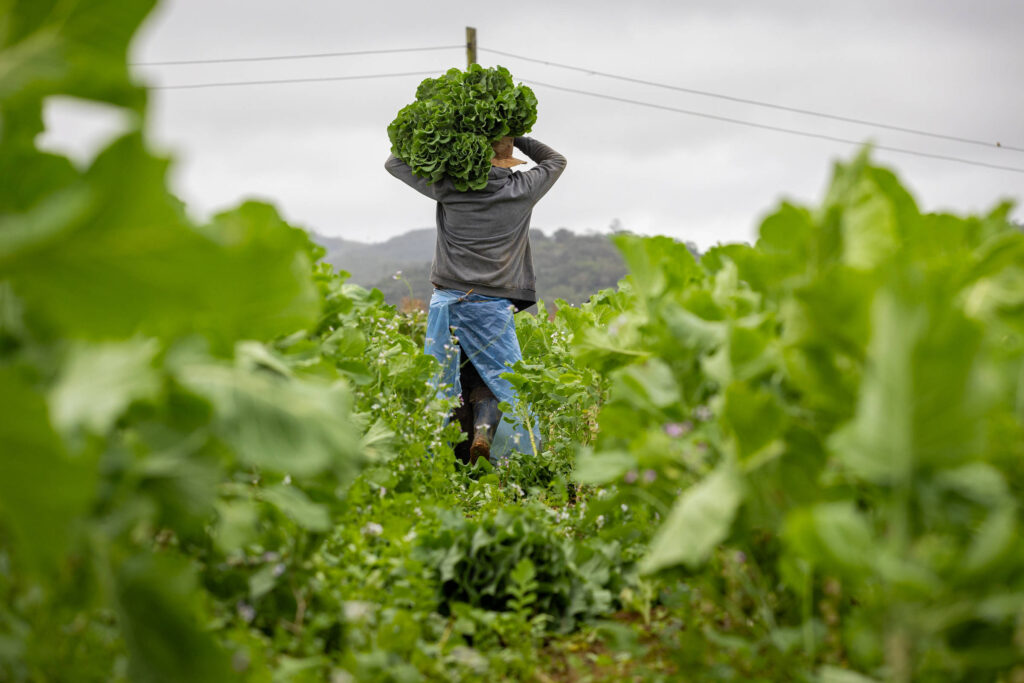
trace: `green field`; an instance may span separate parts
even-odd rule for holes
[[[378,291],[352,285],[321,260],[325,251],[266,204],[251,202],[197,225],[167,188],[168,162],[147,146],[145,91],[130,83],[125,46],[152,2],[5,2],[0,64],[0,681],[822,681],[1024,681],[1024,278],[1024,233],[1010,223],[1008,204],[978,216],[924,214],[891,171],[872,164],[868,151],[836,166],[830,187],[817,206],[778,205],[761,223],[757,244],[716,246],[696,260],[687,246],[668,238],[615,237],[630,275],[579,306],[550,302],[515,318],[525,360],[509,372],[544,439],[497,465],[457,466],[444,418],[452,408],[429,388],[436,363],[422,353],[426,314],[399,311]],[[35,146],[45,98],[69,94],[133,111],[138,123],[84,168]]]

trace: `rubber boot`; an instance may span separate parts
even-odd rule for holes
[[[480,457],[489,461],[492,442],[503,413],[498,409],[498,400],[492,396],[491,397],[471,402],[473,410],[474,422],[472,443],[470,447],[470,464],[475,464]]]
[[[462,432],[466,434],[466,439],[455,444],[453,448],[455,456],[462,464],[470,464],[471,460],[470,447],[470,443],[473,433],[473,412],[470,403],[466,403],[456,408],[455,408],[452,414],[452,420],[458,423]]]

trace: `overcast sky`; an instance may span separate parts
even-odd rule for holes
[[[481,64],[507,66],[517,80],[548,83],[765,124],[1024,169],[1024,153],[928,138],[607,79],[488,53],[486,48],[689,88],[1024,148],[1024,3],[1017,0],[897,0],[742,2],[728,0],[539,2],[397,2],[165,0],[147,21],[131,49],[134,62],[244,57],[453,45],[463,44],[467,24],[477,27]],[[382,168],[389,146],[385,128],[400,107],[411,101],[421,76],[369,80],[152,91],[150,112],[152,137],[162,151],[175,157],[171,184],[200,218],[254,196],[274,202],[288,221],[325,234],[363,241],[381,241],[410,229],[433,224],[433,204],[389,176]],[[540,116],[532,134],[564,154],[570,162],[560,181],[534,210],[534,228],[605,231],[616,218],[624,228],[708,244],[755,239],[757,222],[783,198],[819,202],[835,160],[852,157],[856,147],[584,96],[534,85]],[[440,51],[247,63],[136,67],[141,80],[152,86],[219,82],[432,71],[465,66],[465,49]],[[926,210],[985,211],[1004,198],[1022,199],[1024,174],[879,151],[876,160],[895,168]],[[49,112],[52,145],[83,148],[102,126],[58,106]]]

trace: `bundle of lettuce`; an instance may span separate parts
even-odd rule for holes
[[[438,78],[428,78],[418,86],[415,101],[401,109],[388,128],[392,154],[409,165],[416,175],[429,179],[431,184],[447,176],[459,191],[482,189],[486,184],[494,153],[491,143],[507,136],[520,136],[530,131],[537,118],[537,100],[529,86],[515,85],[509,71],[503,67],[485,68],[473,63],[466,72],[455,68]]]

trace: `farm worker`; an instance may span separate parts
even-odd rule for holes
[[[442,395],[460,395],[464,401],[454,416],[469,439],[456,446],[456,455],[465,463],[473,464],[480,458],[504,457],[511,448],[526,452],[537,444],[537,431],[527,431],[521,421],[513,426],[501,420],[500,401],[516,408],[517,396],[511,384],[499,376],[522,357],[515,329],[514,314],[536,303],[535,276],[529,238],[532,209],[558,179],[566,165],[566,158],[544,144],[529,137],[506,137],[492,144],[495,152],[485,189],[458,192],[448,177],[429,185],[428,180],[415,175],[407,164],[392,155],[384,164],[389,173],[436,202],[436,243],[430,278],[435,288],[429,306],[425,352],[435,357],[443,366],[435,385]],[[527,171],[510,170],[524,161],[512,157],[514,146],[537,164]]]

